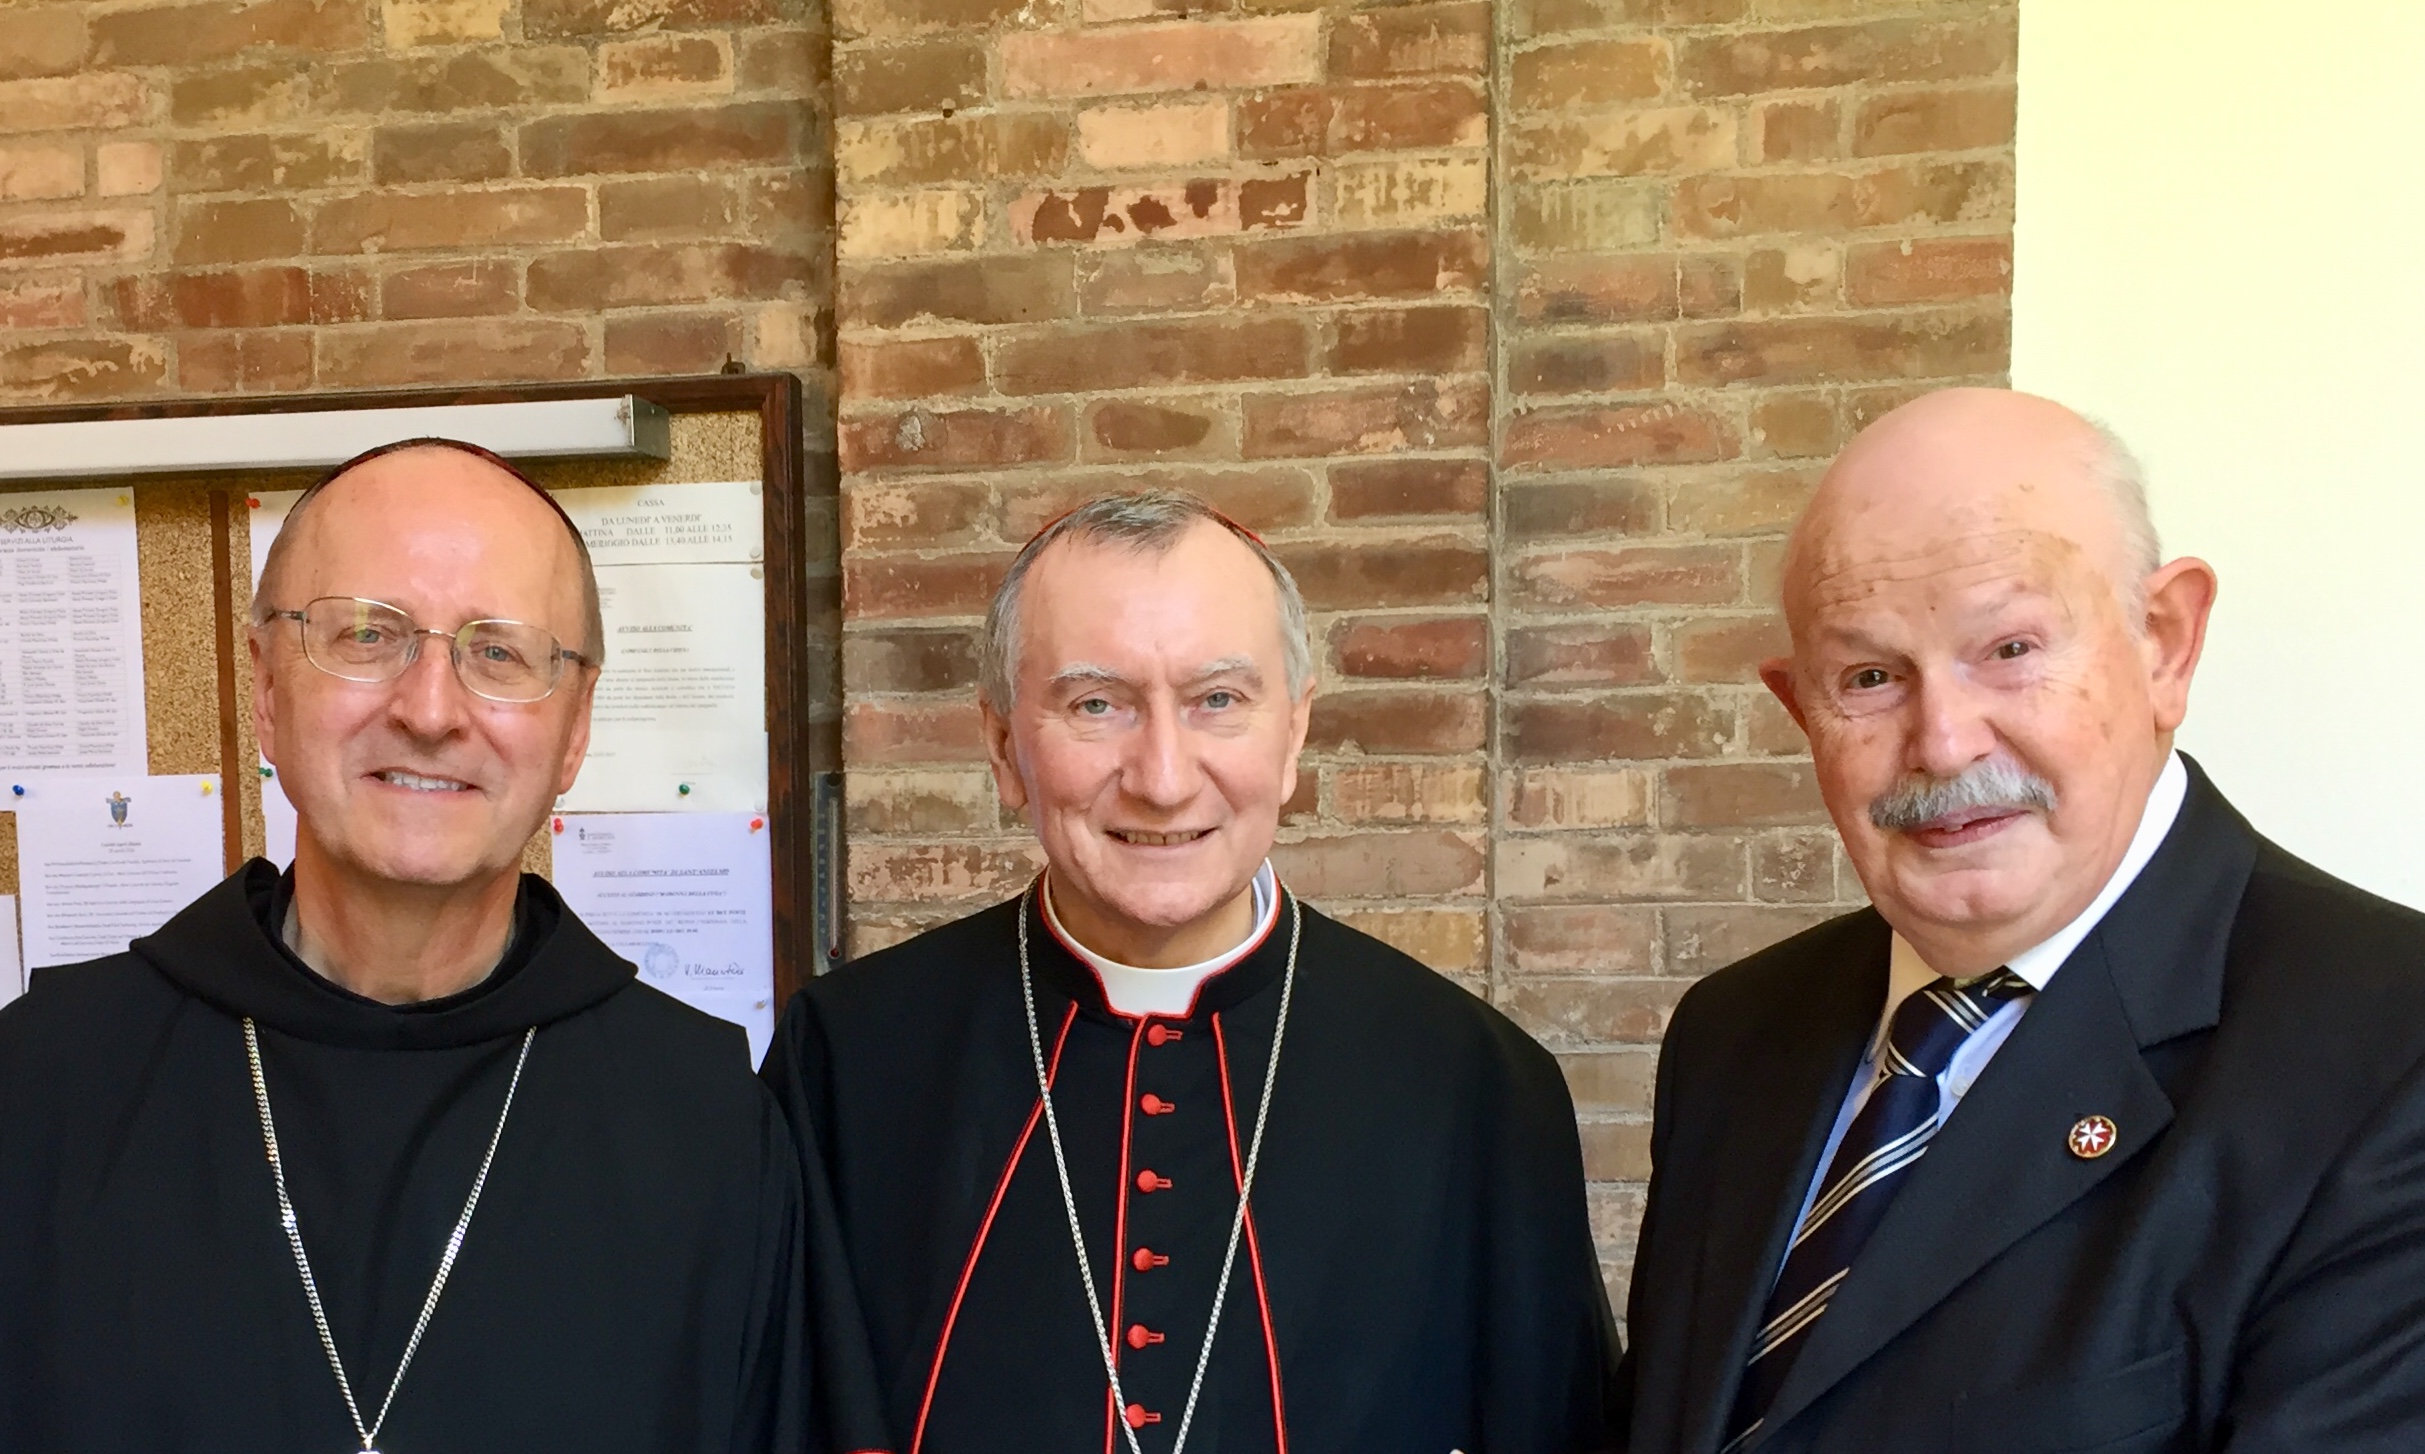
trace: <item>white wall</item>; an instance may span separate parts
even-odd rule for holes
[[[2300,855],[2373,891],[2425,908],[2425,273],[2425,143],[2415,72],[2425,52],[2425,4],[2417,0],[2121,0],[2022,0],[2013,382],[2105,418],[2143,457],[2167,554],[2198,554],[2217,566],[2223,589],[2182,741],[2261,831]]]

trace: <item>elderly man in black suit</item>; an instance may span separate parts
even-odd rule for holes
[[[1809,737],[1821,793],[1875,907],[1821,925],[1697,984],[1677,1009],[1658,1070],[1653,1177],[1630,1301],[1631,1448],[1636,1454],[2122,1451],[2425,1451],[2425,918],[2334,880],[2258,837],[2198,767],[2174,751],[2217,582],[2204,561],[2160,562],[2135,464],[2112,437],[2052,402],[2002,390],[1955,390],[1926,396],[1879,419],[1836,461],[1795,532],[1783,576],[1793,652],[1762,675]]]

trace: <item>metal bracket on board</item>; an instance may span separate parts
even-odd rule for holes
[[[811,879],[813,972],[820,975],[843,963],[844,894],[843,774],[830,771],[811,774]]]

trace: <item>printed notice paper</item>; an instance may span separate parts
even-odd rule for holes
[[[37,967],[82,961],[123,951],[131,939],[149,934],[224,877],[223,820],[215,775],[128,777],[28,777],[25,796],[12,798],[17,817],[25,963]]]
[[[131,493],[103,489],[0,494],[0,772],[144,772],[147,762],[136,534]]]
[[[764,591],[761,568],[737,563],[605,566],[597,570],[607,645],[593,704],[591,741],[584,768],[558,806],[572,812],[656,811],[751,812],[764,810],[767,778]]]
[[[679,563],[759,563],[763,558],[763,496],[757,482],[710,483],[565,489],[551,492],[579,528],[594,562],[598,567]]]
[[[17,896],[0,894],[0,1007],[24,991],[24,976],[17,918]]]
[[[568,906],[606,945],[638,966],[643,981],[710,1014],[735,1022],[747,1030],[753,1066],[764,1057],[774,1022],[771,875],[766,819],[759,814],[565,814],[554,820],[552,881]]]

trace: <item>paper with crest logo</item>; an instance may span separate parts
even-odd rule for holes
[[[574,914],[609,947],[638,967],[642,981],[695,1007],[744,1027],[753,1065],[764,1057],[774,1025],[770,838],[763,813],[583,814],[566,813],[553,821],[552,882]]]
[[[136,531],[131,491],[119,489],[0,493],[0,773],[146,771],[147,753]]]
[[[17,818],[24,963],[37,968],[86,960],[122,952],[131,940],[151,933],[224,877],[223,817],[217,776],[28,776],[11,785],[25,787],[24,796],[10,796]]]

